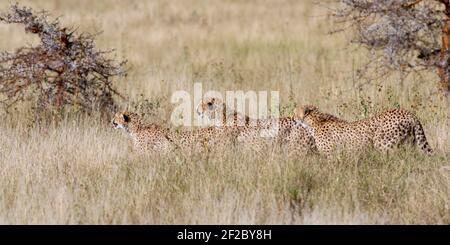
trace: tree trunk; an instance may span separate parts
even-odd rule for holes
[[[439,0],[444,4],[445,8],[444,13],[444,17],[442,31],[442,39],[441,54],[440,58],[441,60],[440,64],[445,64],[438,68],[438,72],[440,77],[439,90],[441,94],[444,99],[449,99],[450,95],[450,74],[448,70],[448,66],[450,65],[450,30],[449,26],[450,18],[450,0]]]

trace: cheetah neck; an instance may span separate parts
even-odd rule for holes
[[[235,113],[233,110],[229,110],[227,106],[225,105],[223,105],[223,107],[221,117],[220,123],[224,126],[227,125],[227,120],[229,120],[229,118],[233,118]],[[234,122],[234,119],[233,120]]]
[[[233,124],[235,123],[234,120],[235,121],[234,119],[236,112],[232,111],[234,110],[229,110],[226,105],[221,105],[223,106],[219,108],[214,112],[215,117],[213,121],[214,121],[214,125],[217,127],[221,127],[227,125],[227,120],[230,120],[230,118],[233,118]]]
[[[133,123],[129,123],[129,125],[125,128],[127,132],[128,133],[129,133],[131,137],[135,137],[137,133],[141,130],[142,126],[143,125],[139,122],[135,122]]]
[[[346,123],[346,121],[335,116],[330,114],[324,113],[317,111],[315,111],[311,113],[304,118],[304,122],[309,126],[313,128],[318,128],[322,126],[323,124],[333,122]]]
[[[319,128],[322,124],[323,122],[316,117],[312,115],[307,115],[303,120],[303,125],[305,125],[305,127],[314,128]]]
[[[313,137],[314,137],[315,133],[314,127],[310,126],[309,124],[304,122],[300,120],[296,120],[295,123],[296,121],[296,126],[299,126],[304,128],[307,132],[309,134]]]
[[[228,126],[245,126],[249,124],[251,119],[248,116],[242,115],[238,112],[234,110],[230,109],[228,109],[226,105],[224,105],[222,111],[221,116],[221,120],[218,120],[217,123]]]

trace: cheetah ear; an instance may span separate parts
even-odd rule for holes
[[[124,121],[128,123],[129,121],[130,123],[130,117],[128,115],[124,114],[123,115]]]

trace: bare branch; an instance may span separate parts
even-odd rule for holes
[[[360,73],[361,77],[365,77],[375,71],[380,71],[379,76],[394,71],[400,71],[407,74],[411,72],[434,69],[440,71],[442,79],[450,73],[450,48],[442,48],[449,45],[450,35],[447,22],[450,21],[450,0],[431,0],[427,1],[419,0],[340,0],[340,6],[332,13],[337,23],[344,23],[353,29],[354,33],[350,42],[366,48],[371,53],[371,58],[367,66],[363,67]],[[373,63],[376,63],[376,69],[371,69]]]
[[[126,75],[125,65],[126,61],[117,62],[107,57],[114,50],[97,50],[94,41],[97,34],[77,33],[75,28],[61,27],[58,18],[50,22],[48,13],[44,11],[33,12],[31,8],[23,7],[16,4],[11,6],[8,12],[0,14],[0,22],[8,24],[18,24],[23,25],[26,31],[39,36],[41,43],[35,47],[24,47],[17,49],[14,53],[0,52],[0,93],[5,94],[7,99],[1,103],[9,106],[26,98],[25,94],[36,93],[35,95],[44,107],[55,106],[60,109],[66,106],[78,105],[86,112],[98,109],[105,110],[115,105],[112,95],[124,97],[111,87],[111,78]],[[100,100],[107,107],[98,108],[97,104]]]

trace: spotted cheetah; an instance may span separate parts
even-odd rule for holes
[[[269,145],[278,144],[287,150],[290,155],[304,155],[315,151],[315,146],[313,137],[307,132],[303,126],[297,124],[293,118],[286,117],[284,118],[257,119],[252,119],[229,108],[221,99],[212,97],[202,99],[196,107],[196,111],[199,116],[207,119],[218,128],[227,129],[232,129],[237,131],[237,141],[257,151],[261,151]]]
[[[329,114],[323,113],[315,106],[311,105],[307,105],[302,107],[297,108],[294,117],[301,124],[307,127],[310,132],[313,136],[317,147],[320,152],[330,157],[333,150],[339,149],[346,150],[360,150],[372,147],[382,152],[388,152],[393,148],[406,143],[410,138],[424,154],[430,154],[433,152],[428,143],[423,129],[421,124],[415,115],[405,110],[399,109],[395,109],[383,112],[372,117],[352,122],[348,122]]]
[[[160,153],[166,153],[178,149],[188,153],[197,152],[210,151],[231,142],[227,132],[214,127],[202,128],[197,130],[177,132],[174,132],[168,129],[155,124],[150,124],[144,125],[141,121],[140,117],[135,113],[123,111],[115,114],[112,120],[112,125],[117,129],[123,129],[133,138],[134,148],[141,153],[149,151]]]
[[[196,111],[198,115],[209,120],[209,123],[214,125],[218,127],[227,126],[246,126],[257,121],[252,120],[247,116],[237,112],[235,110],[231,109],[224,103],[223,103],[221,99],[214,97],[207,97],[209,98],[202,99],[196,107]]]

